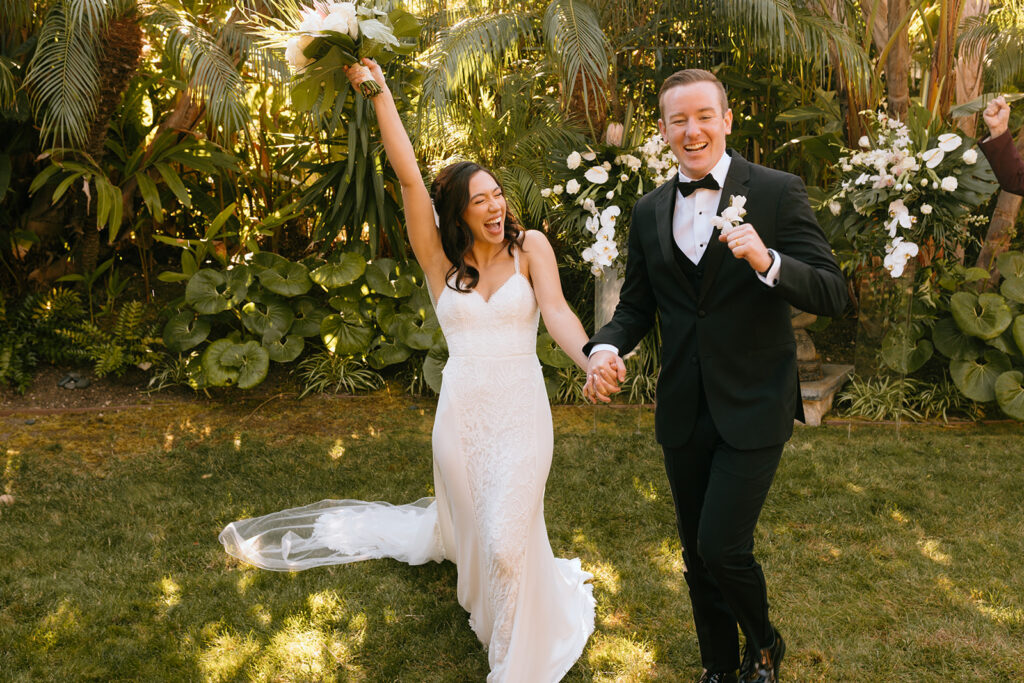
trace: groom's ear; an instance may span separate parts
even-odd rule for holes
[[[731,108],[726,110],[725,114],[723,116],[723,120],[725,124],[725,135],[731,134],[731,131],[733,119],[733,114]]]
[[[666,128],[663,119],[659,118],[657,122],[659,132],[664,140],[667,142]]]

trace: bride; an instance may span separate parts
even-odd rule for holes
[[[219,536],[229,554],[266,569],[293,570],[387,556],[414,564],[449,559],[458,566],[458,601],[469,613],[470,626],[489,653],[488,683],[541,683],[559,681],[578,659],[594,627],[594,598],[579,560],[555,559],[547,537],[542,500],[552,458],[553,438],[550,410],[535,349],[539,313],[554,339],[582,369],[587,365],[582,348],[589,337],[563,297],[552,248],[542,232],[524,230],[509,212],[500,184],[489,171],[469,161],[452,164],[438,174],[428,194],[408,138],[379,66],[370,60],[347,70],[353,84],[372,77],[383,91],[373,98],[385,150],[400,180],[410,243],[425,276],[449,349],[432,436],[435,497],[402,506],[336,499],[229,524]],[[595,400],[594,382],[589,381],[584,391]]]

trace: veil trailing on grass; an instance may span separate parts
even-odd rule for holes
[[[439,530],[435,498],[429,497],[404,505],[353,500],[326,500],[228,524],[218,536],[227,553],[243,561],[264,569],[279,571],[298,571],[320,566],[348,563],[370,559],[391,558],[413,565],[423,564],[429,561],[442,562],[445,558]]]

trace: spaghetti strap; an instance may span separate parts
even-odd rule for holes
[[[519,249],[517,245],[513,242],[512,248],[514,260],[514,270],[516,274],[520,274],[519,263]]]

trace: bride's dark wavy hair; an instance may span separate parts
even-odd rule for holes
[[[479,171],[483,171],[492,177],[504,193],[503,185],[490,170],[476,163],[465,161],[451,164],[441,170],[431,184],[430,194],[439,218],[439,228],[443,251],[452,264],[446,275],[446,284],[459,292],[471,291],[479,282],[479,271],[466,263],[466,256],[472,248],[474,240],[471,230],[461,217],[469,203],[469,184],[471,177]],[[514,245],[522,247],[525,234],[518,219],[509,211],[506,204],[504,224],[504,238],[510,256]],[[455,273],[455,285],[450,284],[451,275]]]

